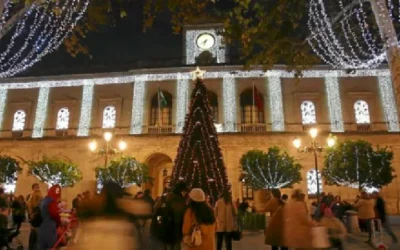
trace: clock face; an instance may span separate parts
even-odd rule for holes
[[[215,42],[215,39],[211,34],[205,33],[200,35],[199,36],[197,39],[197,45],[199,48],[204,50],[209,49],[214,46]]]

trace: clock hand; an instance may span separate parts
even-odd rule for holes
[[[208,40],[209,39],[205,39],[203,43],[203,45],[207,45],[206,44]]]

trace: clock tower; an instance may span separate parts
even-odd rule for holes
[[[218,64],[222,64],[226,63],[226,48],[223,42],[223,36],[220,34],[222,30],[222,25],[210,24],[202,24],[198,25],[189,25],[185,26],[183,34],[184,34],[184,51],[185,59],[184,63],[187,65],[203,65]]]

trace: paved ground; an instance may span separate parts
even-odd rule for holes
[[[264,244],[264,240],[262,232],[245,232],[242,241],[238,242],[234,242],[233,250],[246,250],[250,248],[252,250],[269,250],[270,248]],[[371,250],[373,248],[363,242],[367,239],[367,234],[360,234],[358,235],[352,235],[348,238],[347,245],[346,249],[351,250],[362,250],[367,249]],[[22,233],[18,238],[27,250],[29,235],[29,225],[25,224],[22,228]],[[391,247],[388,249],[398,250],[400,249],[400,245],[394,245],[390,246],[391,240],[386,234],[384,238],[384,242]],[[393,229],[400,240],[400,224],[393,225]]]

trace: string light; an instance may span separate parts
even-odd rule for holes
[[[237,111],[236,104],[236,88],[235,79],[232,77],[224,77],[222,86],[223,90],[223,98],[224,120],[225,127],[224,128],[224,132],[236,132],[236,109]]]
[[[273,76],[269,77],[267,82],[268,86],[268,90],[270,105],[270,110],[272,126],[272,131],[284,131],[285,129],[284,112],[283,106],[282,93],[281,78],[277,77],[271,77]]]
[[[47,116],[48,103],[50,88],[46,87],[42,87],[44,88],[40,88],[38,98],[35,118],[33,131],[32,138],[39,138],[43,137],[44,127]]]
[[[3,127],[3,124],[4,114],[6,106],[7,101],[8,91],[9,90],[5,89],[0,88],[0,133]]]
[[[326,77],[325,78],[325,86],[327,95],[327,99],[329,111],[331,126],[331,131],[334,132],[344,132],[344,126],[342,114],[342,107],[340,93],[339,81],[337,77],[335,76],[328,76]]]
[[[391,79],[389,76],[378,76],[378,83],[381,100],[383,107],[386,120],[388,127],[388,131],[391,132],[400,132],[400,129],[398,117],[398,111],[395,98],[392,84]]]
[[[94,86],[93,84],[88,84],[83,86],[82,98],[81,109],[79,124],[77,136],[82,137],[89,136],[90,126],[92,111],[93,102]]]
[[[189,94],[189,80],[187,79],[182,79],[178,74],[178,77],[176,89],[177,100],[176,107],[177,108],[176,115],[176,133],[182,133],[186,115],[188,110]]]
[[[142,132],[143,119],[144,109],[144,103],[146,88],[146,82],[143,80],[137,81],[136,80],[134,84],[133,97],[132,112],[131,125],[130,134],[141,134]]]

